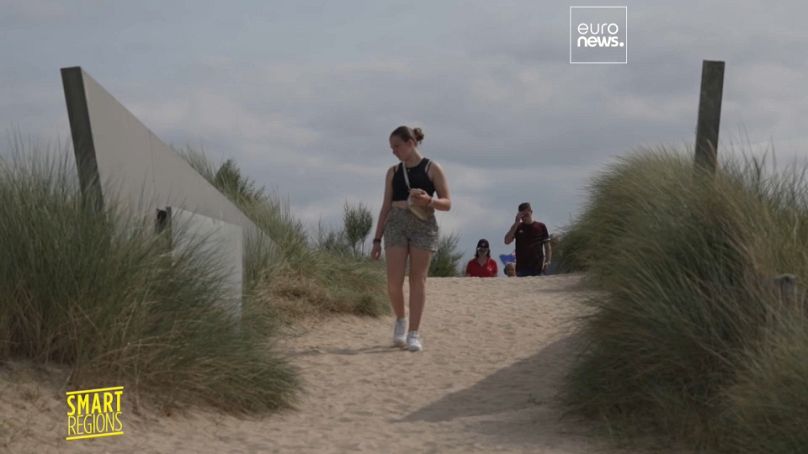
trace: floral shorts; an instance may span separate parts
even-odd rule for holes
[[[439,230],[434,214],[424,221],[420,220],[406,208],[392,207],[388,214],[383,235],[384,243],[386,249],[392,246],[413,247],[421,249],[429,250],[433,252],[437,251]]]

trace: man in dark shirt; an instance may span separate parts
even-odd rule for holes
[[[549,266],[551,257],[550,237],[545,224],[533,220],[531,205],[525,201],[518,206],[519,212],[516,217],[515,222],[505,236],[504,240],[506,245],[516,240],[516,272],[518,277],[541,275]]]

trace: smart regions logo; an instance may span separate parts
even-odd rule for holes
[[[570,11],[570,63],[612,63],[623,64],[627,63],[627,6],[571,6]]]
[[[70,441],[74,440],[87,439],[123,435],[123,425],[121,419],[121,401],[124,387],[115,387],[67,392],[67,404],[69,408],[67,413],[68,433],[66,440]]]

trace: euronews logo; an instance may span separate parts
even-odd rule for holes
[[[571,6],[570,11],[570,63],[614,63],[623,64],[627,63],[627,6]]]
[[[582,23],[578,24],[577,30],[579,34],[577,42],[577,47],[624,47],[625,43],[619,39],[618,33],[620,29],[617,23],[613,23],[592,24]]]

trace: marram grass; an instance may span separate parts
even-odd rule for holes
[[[794,273],[804,285],[808,277],[808,189],[801,170],[768,173],[757,159],[727,160],[713,178],[694,172],[691,155],[665,150],[637,152],[610,166],[593,180],[586,209],[561,239],[567,265],[588,270],[587,281],[601,295],[590,300],[591,313],[581,321],[582,352],[567,379],[564,396],[572,411],[603,420],[623,434],[653,433],[693,447],[728,452],[808,452],[808,439],[800,428],[808,427],[808,414],[795,410],[808,408],[808,376],[799,354],[807,349],[808,320],[804,311],[782,304],[772,279],[783,272]],[[806,302],[804,290],[794,305],[803,309]]]

